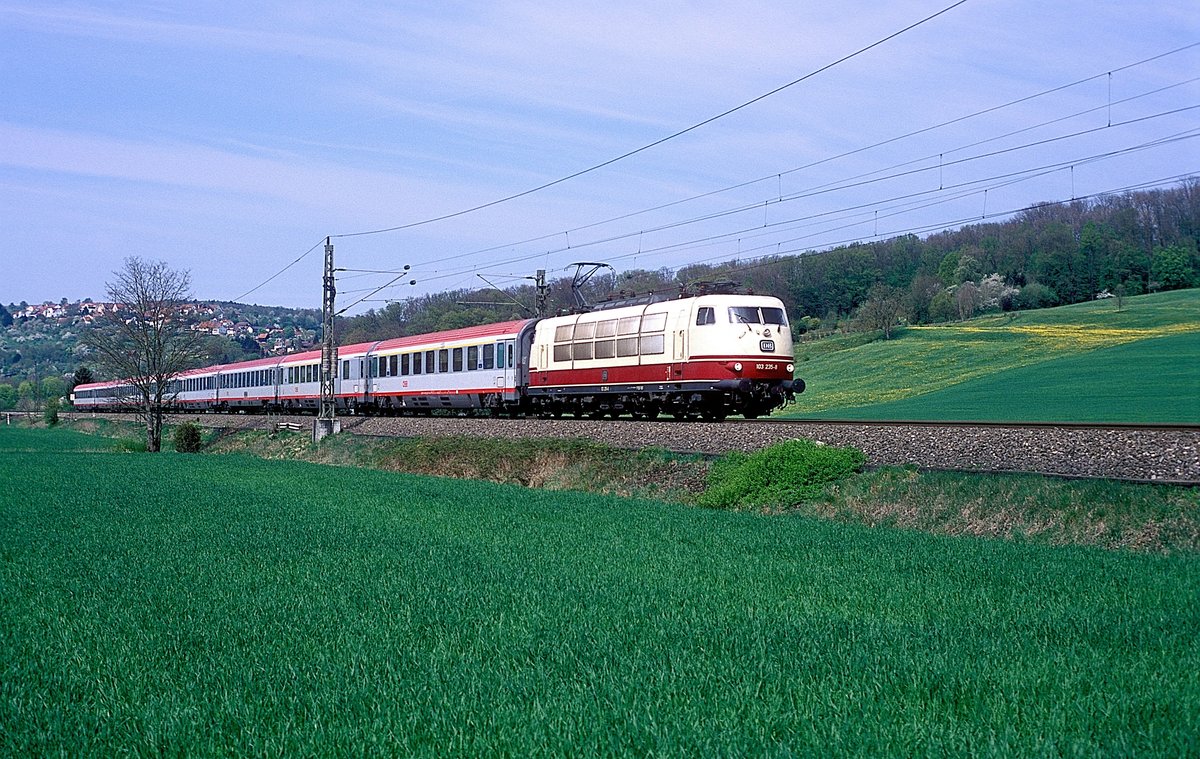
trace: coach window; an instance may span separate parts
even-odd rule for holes
[[[350,361],[342,361],[342,379],[347,381],[350,377]]]
[[[597,340],[594,345],[594,357],[597,359],[607,359],[615,357],[615,340],[611,339],[605,340]]]
[[[437,352],[438,366],[438,372],[443,373],[447,373],[449,370],[449,349],[441,349]]]
[[[399,354],[394,354],[389,357],[389,367],[388,376],[399,376]]]
[[[602,321],[597,323],[595,335],[597,338],[614,337],[617,333],[617,319],[611,319]]]
[[[574,324],[565,324],[556,327],[555,336],[555,342],[568,342],[572,340],[574,331]]]
[[[715,311],[713,307],[701,307],[697,310],[696,325],[702,325],[715,324]]]
[[[592,339],[595,333],[596,326],[596,322],[590,322],[586,323],[580,323],[576,325],[574,337],[575,340],[588,340]]]
[[[479,368],[479,346],[467,346],[466,363],[466,369],[470,372]]]
[[[482,355],[483,369],[488,370],[495,368],[495,346],[492,344],[487,344],[483,346]]]
[[[617,339],[616,344],[617,357],[626,357],[638,355],[638,337],[622,337]]]
[[[635,334],[639,331],[640,323],[640,316],[635,316],[631,317],[625,317],[620,319],[618,325],[618,334],[625,335]]]
[[[436,370],[437,360],[437,356],[435,351],[427,351],[425,354],[425,374],[433,374]]]
[[[511,342],[507,344],[507,367],[510,369],[514,367],[514,346]]]
[[[420,352],[414,352],[411,357],[411,370],[413,375],[419,375],[422,373],[423,361],[423,354]]]
[[[559,362],[569,362],[572,358],[572,344],[569,343],[554,344],[553,355],[554,361]]]
[[[573,356],[575,360],[590,360],[593,356],[593,344],[590,342],[578,342],[573,344]]]
[[[399,354],[399,368],[400,376],[408,376],[410,373],[410,354]]]
[[[463,348],[459,347],[452,350],[452,371],[457,372],[463,371]]]

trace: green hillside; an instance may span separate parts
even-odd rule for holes
[[[1125,299],[1119,312],[1114,299],[1010,315],[994,315],[952,325],[911,327],[894,339],[863,344],[861,336],[837,338],[797,346],[797,373],[809,387],[783,415],[796,417],[898,420],[1042,421],[1200,423],[1200,290],[1192,289]]]

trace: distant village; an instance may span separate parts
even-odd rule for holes
[[[316,343],[316,330],[286,323],[292,320],[253,315],[254,307],[246,307],[237,309],[248,313],[246,317],[227,318],[227,308],[218,305],[202,303],[189,303],[180,308],[184,318],[199,320],[191,326],[192,330],[229,338],[248,348],[253,340],[262,356],[283,355],[312,348]],[[6,308],[14,323],[38,322],[61,329],[91,325],[111,313],[118,313],[122,308],[122,304],[97,302],[88,299],[70,304],[65,299],[57,303],[11,305]]]

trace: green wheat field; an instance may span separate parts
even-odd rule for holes
[[[1200,563],[1190,551],[1165,556],[969,539],[608,497],[241,457],[123,454],[109,441],[64,430],[0,429],[0,755],[567,756],[795,755],[1197,756],[1200,752]]]
[[[860,334],[797,344],[797,373],[809,387],[781,415],[807,418],[946,421],[1152,423],[1200,424],[1200,289],[1191,289],[1124,299],[1120,312],[1114,299],[1008,315],[993,315],[955,324],[906,328],[891,340],[865,343]]]

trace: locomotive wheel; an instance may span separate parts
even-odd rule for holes
[[[719,422],[723,422],[727,415],[727,411],[722,407],[707,407],[702,410],[701,415],[705,421]]]

